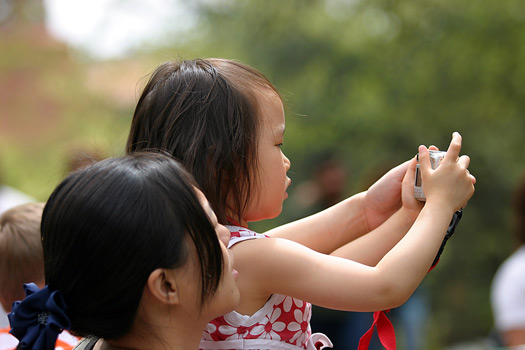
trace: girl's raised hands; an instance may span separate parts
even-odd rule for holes
[[[435,169],[431,168],[428,149],[424,146],[419,146],[419,159],[424,191],[427,203],[437,203],[445,208],[449,208],[454,212],[466,206],[467,202],[472,196],[474,192],[475,177],[467,170],[470,163],[470,159],[467,155],[459,156],[462,139],[460,133],[454,132],[445,157],[439,166]]]
[[[395,212],[400,208],[402,203],[401,199],[402,189],[402,185],[411,161],[407,161],[399,165],[389,171],[377,181],[367,190],[362,203],[362,208],[368,227],[367,231],[371,231],[380,225],[390,217]]]
[[[363,201],[363,208],[368,226],[368,230],[372,230],[376,228],[388,219],[392,214],[398,210],[401,206],[413,213],[413,218],[416,218],[424,204],[414,198],[414,192],[415,170],[417,161],[415,157],[390,170],[370,187],[367,191]],[[439,150],[434,146],[430,146],[429,150]]]

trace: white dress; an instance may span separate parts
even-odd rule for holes
[[[264,349],[281,350],[314,350],[332,346],[330,340],[322,333],[311,334],[310,321],[312,308],[310,303],[288,296],[273,294],[263,307],[252,315],[243,315],[234,311],[211,321],[206,328],[199,348],[203,350],[218,349],[241,349],[260,350]],[[272,239],[268,237],[240,226],[227,226],[231,233],[229,247],[246,240],[255,239]]]

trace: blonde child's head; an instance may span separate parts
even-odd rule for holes
[[[278,101],[282,110],[282,102],[276,89],[263,74],[248,66],[233,60],[211,58],[190,60],[178,62],[166,62],[155,70],[144,89],[136,108],[127,144],[127,153],[156,149],[167,151],[180,160],[194,177],[206,195],[220,222],[225,223],[230,215],[240,218],[253,200],[252,197],[259,184],[258,170],[258,159],[259,138],[265,123],[261,117],[264,99]]]
[[[23,285],[24,283],[33,282],[44,285],[44,269],[43,254],[40,230],[41,219],[44,203],[30,203],[17,206],[3,213],[0,217],[0,294],[2,307],[7,311],[10,311],[12,303],[17,300],[22,300],[25,296]]]

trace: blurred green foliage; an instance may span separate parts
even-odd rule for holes
[[[229,6],[218,8],[204,1],[199,9],[205,14],[201,39],[204,54],[212,54],[241,60],[263,71],[285,96],[288,107],[285,151],[292,161],[292,178],[297,183],[308,177],[309,161],[322,150],[331,149],[343,156],[352,175],[348,193],[355,193],[374,180],[370,176],[414,156],[419,144],[433,144],[446,149],[453,131],[460,131],[464,138],[463,152],[472,156],[471,171],[477,178],[476,193],[464,212],[464,216],[455,236],[450,241],[437,268],[428,277],[424,284],[431,294],[433,347],[438,349],[448,344],[486,336],[493,325],[489,301],[489,287],[494,270],[513,248],[509,200],[517,181],[525,172],[524,142],[525,119],[525,3],[519,0],[488,1],[468,0],[464,1],[436,0],[422,2],[379,0],[355,1],[332,0],[244,1],[228,1]],[[282,217],[257,226],[262,229],[287,221],[286,213],[293,213],[293,208],[285,207]]]
[[[177,37],[167,38],[165,47],[132,57],[145,68],[137,81],[161,61],[173,58],[220,57],[239,59],[265,73],[284,96],[287,106],[287,130],[284,150],[292,161],[292,187],[311,176],[312,159],[323,150],[331,150],[342,156],[351,175],[348,185],[348,195],[363,190],[386,170],[412,157],[420,144],[447,147],[452,131],[460,131],[464,138],[463,152],[472,157],[470,170],[477,178],[476,192],[466,209],[461,223],[445,250],[440,263],[424,282],[431,295],[432,316],[430,333],[431,349],[440,349],[450,344],[487,336],[492,327],[488,288],[495,270],[513,248],[511,229],[510,199],[517,182],[525,173],[524,141],[525,115],[525,2],[518,0],[489,1],[485,0],[432,0],[419,2],[404,0],[314,0],[260,1],[226,0],[214,2],[202,0],[193,2],[193,10],[201,15],[193,31],[184,35],[184,44],[176,43]],[[109,97],[86,88],[87,73],[94,62],[68,60],[65,48],[46,48],[22,45],[15,39],[3,36],[0,42],[0,77],[14,70],[33,71],[57,105],[50,115],[57,120],[45,137],[22,141],[2,136],[0,157],[6,182],[44,200],[63,173],[57,160],[69,143],[78,140],[101,148],[109,155],[122,153],[134,105],[118,105]],[[285,203],[283,216],[254,225],[255,229],[264,230],[294,217],[294,209]],[[32,96],[27,93],[24,97],[30,105]]]

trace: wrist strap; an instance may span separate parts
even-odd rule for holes
[[[439,250],[431,266],[431,270],[436,266],[448,240],[454,233],[457,226],[462,216],[462,210],[458,210],[458,211],[454,213],[454,214],[447,230],[447,234],[445,236],[443,240]]]
[[[388,310],[384,311],[378,311],[374,312],[373,317],[373,322],[370,328],[361,338],[358,346],[358,350],[367,350],[368,348],[373,334],[374,328],[377,324],[378,335],[382,345],[384,346],[386,350],[396,350],[396,341],[394,328],[391,322],[385,314],[390,311]]]
[[[377,325],[378,336],[382,344],[386,350],[396,350],[396,343],[395,332],[392,323],[385,314],[391,310],[387,310],[385,311],[376,311],[373,315],[373,322],[370,328],[360,339],[358,347],[358,350],[368,350],[369,345],[373,334],[374,328]],[[462,211],[460,210],[455,213],[447,230],[447,233],[437,254],[428,272],[430,272],[438,263],[446,243],[453,234],[462,216]]]
[[[368,350],[369,345],[373,334],[374,328],[377,325],[378,336],[382,344],[386,350],[396,350],[396,344],[395,331],[391,322],[385,314],[391,310],[387,310],[385,311],[378,311],[374,312],[373,317],[373,322],[370,328],[360,339],[358,347],[358,350]],[[439,255],[437,256],[433,264],[427,273],[431,271],[435,267],[439,261]]]

